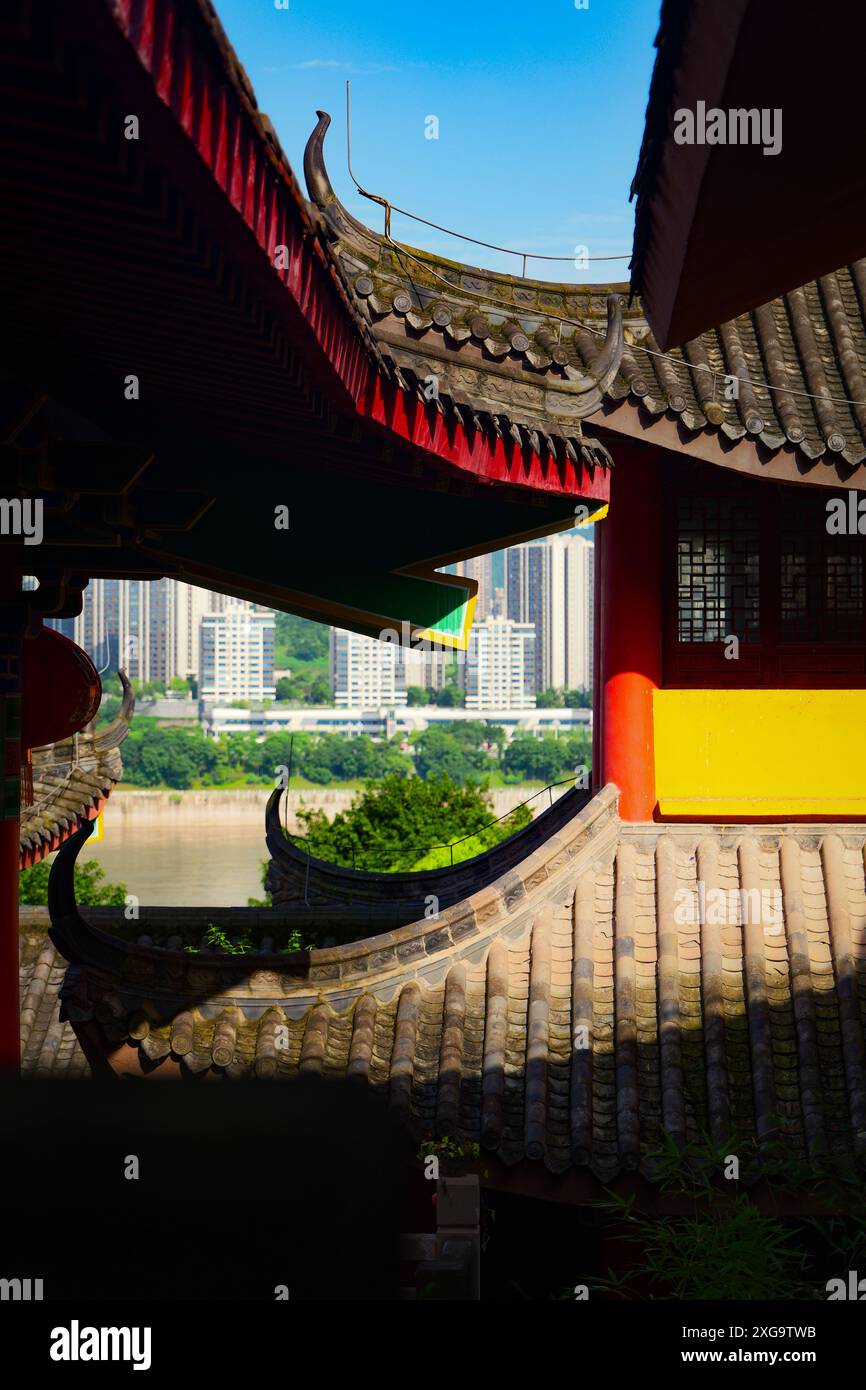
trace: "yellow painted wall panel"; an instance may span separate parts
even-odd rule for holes
[[[662,816],[848,816],[866,814],[866,690],[661,690],[654,693],[654,735],[657,797]]]

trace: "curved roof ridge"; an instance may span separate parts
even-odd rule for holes
[[[624,346],[618,370],[605,381],[597,407],[587,415],[573,402],[574,380],[593,373],[600,348],[604,306],[611,294],[627,296],[629,286],[543,281],[480,268],[397,242],[367,227],[346,210],[333,190],[324,161],[323,139],[330,119],[322,112],[304,155],[308,190],[326,226],[347,288],[385,354],[419,382],[432,373],[440,391],[471,410],[488,412],[540,433],[580,435],[582,418],[609,430],[653,437],[665,420],[681,420],[686,442],[666,431],[663,445],[688,451],[700,435],[715,438],[710,461],[725,465],[734,444],[750,445],[750,459],[744,463],[741,450],[732,466],[773,477],[836,486],[866,487],[866,398],[866,262],[856,262],[786,294],[661,354],[634,295],[622,311]],[[639,427],[630,425],[627,407],[638,411]]]
[[[572,873],[584,860],[616,840],[618,789],[611,784],[517,865],[486,886],[431,918],[424,917],[374,937],[292,955],[259,953],[236,957],[213,954],[191,957],[189,953],[127,942],[85,922],[75,904],[73,870],[75,861],[90,832],[85,826],[68,839],[54,864],[50,893],[51,936],[68,960],[78,966],[96,968],[117,980],[149,981],[148,992],[152,998],[164,992],[174,1000],[216,992],[223,998],[243,999],[263,1013],[270,999],[294,998],[303,1008],[312,1001],[333,1002],[338,1009],[345,1009],[363,992],[389,995],[407,979],[438,974],[450,960],[483,952],[501,931],[515,932],[515,907],[521,901],[524,915],[532,910],[537,898],[559,890],[567,896]]]
[[[53,893],[51,937],[74,962],[63,988],[60,1021],[70,1018],[94,1048],[101,1033],[112,1067],[134,1073],[291,1079],[302,1073],[353,1077],[387,1096],[395,1113],[416,1137],[446,1134],[481,1144],[505,1165],[534,1160],[556,1175],[583,1168],[603,1182],[635,1170],[655,1181],[665,1144],[723,1154],[735,1140],[746,1182],[792,1161],[809,1177],[854,1171],[866,1162],[866,1008],[854,979],[866,962],[866,825],[639,825],[618,821],[614,787],[596,797],[594,822],[577,816],[571,841],[559,835],[500,882],[501,899],[486,890],[433,922],[353,944],[355,974],[313,969],[340,963],[345,951],[314,952],[305,957],[205,957],[116,942],[63,915]],[[74,856],[63,850],[69,875]],[[46,953],[42,970],[56,966]]]
[[[97,730],[93,725],[61,741],[32,750],[33,800],[20,808],[19,868],[29,868],[56,850],[100,812],[122,774],[122,763],[119,748],[129,731],[135,698],[125,672],[118,672],[123,690],[122,702],[117,714],[105,729]]]

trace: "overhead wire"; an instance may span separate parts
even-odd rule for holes
[[[350,81],[346,81],[347,110],[347,157],[348,171],[359,192],[365,197],[383,206],[386,211],[386,234],[390,235],[390,215],[394,212],[461,240],[506,254],[521,257],[524,263],[524,277],[527,259],[554,261],[574,261],[574,256],[559,256],[518,250],[512,247],[505,247],[470,236],[432,221],[398,206],[382,196],[371,193],[362,186],[354,174],[351,163],[350,109]],[[582,259],[594,261],[630,260],[630,253],[621,253],[616,255],[600,256],[588,256]]]
[[[385,208],[384,240],[402,255],[415,262],[428,275],[439,281],[453,294],[456,287],[403,244],[395,240],[391,233],[391,213],[396,212],[457,238],[494,250],[524,257],[524,266],[527,258],[564,261],[574,261],[572,256],[553,257],[501,247],[460,233],[400,208],[384,197],[369,192],[358,182],[351,165],[350,106],[350,84],[347,80],[347,160],[350,177],[361,195]],[[636,343],[629,343],[629,349],[670,362],[675,375],[681,367],[694,374],[700,373],[713,379],[715,393],[715,381],[735,382],[759,391],[786,393],[791,396],[837,405],[866,406],[866,401],[815,393],[788,386],[775,386],[771,383],[720,371],[708,364],[695,365],[682,358]],[[580,319],[546,310],[544,314],[520,309],[521,318],[535,318],[539,324],[550,321],[579,328],[603,340],[606,331]],[[491,305],[508,310],[513,316],[517,312],[514,304],[461,286],[460,295],[469,295]],[[624,256],[608,257],[587,257],[588,260],[603,261],[628,258]],[[588,286],[574,287],[585,291],[596,287]]]

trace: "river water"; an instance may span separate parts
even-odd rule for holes
[[[260,862],[267,858],[263,824],[217,819],[210,822],[165,824],[110,817],[110,802],[105,817],[105,840],[84,847],[80,859],[96,859],[111,882],[124,881],[128,892],[136,895],[142,906],[172,905],[181,906],[246,906],[249,897],[264,898]]]
[[[103,815],[104,839],[84,846],[79,859],[97,861],[111,882],[123,882],[142,906],[246,906],[249,897],[263,898],[262,861],[268,858],[264,826],[267,792],[193,792],[177,793],[115,791],[108,802]],[[329,818],[350,804],[353,792],[335,790],[321,793],[307,792],[292,797],[292,809],[302,803],[324,811]],[[519,787],[498,790],[492,797],[492,813],[500,817],[532,793],[528,788]],[[304,831],[290,810],[290,831]],[[533,811],[546,802],[535,800]]]

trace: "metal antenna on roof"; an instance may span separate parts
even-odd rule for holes
[[[346,79],[346,108],[347,112],[346,123],[347,153],[347,161],[349,174],[361,194],[367,198],[383,206],[385,210],[385,236],[390,239],[391,207],[387,200],[364,189],[355,177],[351,163],[351,119],[350,96],[350,81]]]
[[[522,277],[526,277],[526,264],[528,259],[550,261],[573,261],[573,256],[556,256],[522,251],[513,247],[505,247],[469,236],[420,216],[364,189],[355,176],[351,164],[350,125],[350,81],[346,80],[347,113],[347,161],[349,174],[361,195],[385,207],[385,237],[396,246],[400,245],[390,237],[390,224],[392,211],[439,231],[467,242],[506,254],[521,257],[523,262]],[[587,256],[587,261],[607,261],[629,259],[630,253],[608,256]]]

